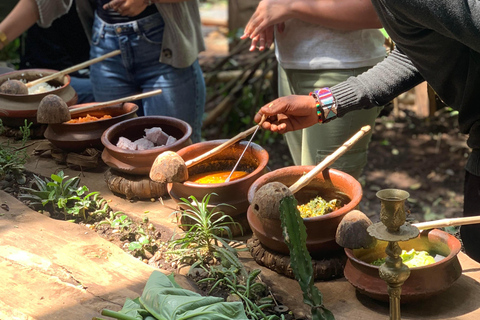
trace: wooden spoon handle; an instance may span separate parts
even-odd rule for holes
[[[237,142],[237,141],[241,140],[245,138],[254,132],[258,126],[257,124],[256,126],[252,127],[251,128],[240,133],[216,147],[212,149],[205,153],[204,153],[193,159],[189,160],[186,161],[185,164],[188,168],[218,153]]]
[[[314,167],[311,171],[304,175],[299,179],[294,184],[289,187],[290,191],[294,194],[307,184],[319,173],[332,164],[342,155],[352,147],[353,145],[370,131],[371,127],[369,125],[362,127],[360,131],[359,131],[341,146],[333,153],[325,158],[325,159]]]
[[[430,221],[411,224],[421,230],[425,230],[429,229],[440,228],[451,226],[459,226],[480,223],[480,216],[470,216],[472,217],[453,218]]]
[[[116,50],[104,55],[84,62],[63,70],[52,74],[48,76],[43,77],[27,83],[25,85],[29,88],[35,85],[42,83],[47,82],[56,78],[85,68],[93,64],[101,61],[113,56],[115,56],[121,53],[121,50]]]
[[[86,111],[90,111],[98,109],[103,107],[115,105],[121,103],[133,101],[153,96],[162,93],[162,89],[159,89],[148,92],[134,95],[114,100],[99,103],[92,105],[82,107],[74,108],[69,108],[71,115],[80,113]]]

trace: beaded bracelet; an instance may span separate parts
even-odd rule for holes
[[[335,100],[329,88],[322,88],[310,93],[311,96],[315,99],[316,103],[317,114],[319,123],[326,123],[336,118],[337,116],[337,108]]]

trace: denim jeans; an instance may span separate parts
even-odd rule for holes
[[[90,52],[91,59],[120,48],[122,54],[92,65],[89,70],[96,101],[107,101],[157,89],[163,89],[161,94],[135,102],[140,106],[138,114],[147,116],[158,115],[174,117],[185,121],[192,126],[192,142],[199,142],[201,138],[201,127],[205,104],[206,90],[202,71],[197,60],[191,66],[184,68],[176,68],[170,65],[159,62],[163,38],[164,24],[162,17],[159,13],[132,22],[113,24],[107,24],[96,15],[93,27],[92,44]]]

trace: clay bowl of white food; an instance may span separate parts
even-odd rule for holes
[[[65,75],[56,79],[43,83],[34,86],[29,89],[29,94],[8,94],[0,93],[0,118],[5,126],[20,126],[24,125],[25,118],[29,122],[36,124],[36,115],[39,104],[44,97],[49,94],[55,94],[62,98],[68,106],[75,105],[78,99],[77,94],[70,84],[70,75]],[[19,80],[25,82],[32,81],[49,75],[58,72],[57,70],[43,69],[25,69],[7,73],[0,75],[0,85],[8,80]]]
[[[158,155],[166,151],[177,151],[193,143],[190,138],[192,133],[192,129],[190,125],[184,121],[172,117],[162,116],[142,116],[117,123],[106,130],[101,137],[101,141],[104,146],[102,154],[102,160],[111,168],[127,174],[140,175],[144,175],[148,176],[152,165]]]

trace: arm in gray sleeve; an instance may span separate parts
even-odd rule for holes
[[[345,81],[330,88],[335,98],[339,117],[353,110],[366,109],[376,106],[383,106],[402,93],[409,90],[425,80],[419,73],[417,69],[405,55],[399,50],[395,48],[386,59],[376,65],[364,73],[356,77],[351,77]]]
[[[38,7],[39,13],[39,21],[37,21],[38,25],[42,27],[46,28],[50,26],[54,20],[68,12],[72,4],[72,0],[35,0]]]

